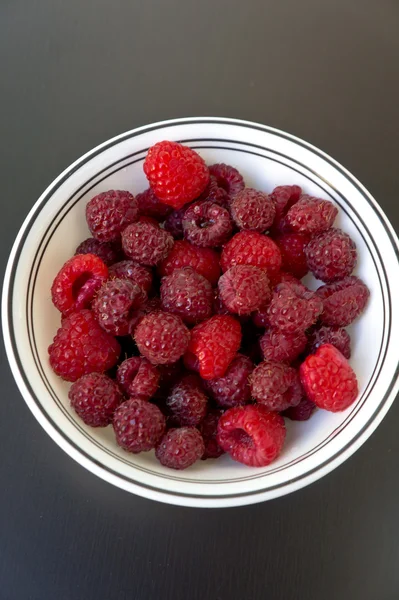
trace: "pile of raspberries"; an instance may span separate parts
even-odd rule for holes
[[[345,232],[333,226],[338,210],[330,201],[306,195],[298,185],[281,185],[269,193],[246,187],[242,175],[234,167],[224,164],[207,165],[197,152],[178,143],[165,141],[151,147],[143,164],[150,187],[135,197],[128,191],[111,190],[98,194],[86,205],[86,219],[92,237],[82,242],[54,279],[51,291],[54,305],[61,313],[61,324],[48,351],[51,367],[58,376],[72,383],[69,393],[70,404],[87,426],[98,427],[113,426],[117,443],[127,452],[138,453],[155,449],[155,456],[166,468],[185,469],[200,459],[216,458],[226,452],[235,460],[253,467],[265,467],[280,454],[286,436],[285,419],[308,420],[316,408],[341,412],[354,402],[359,391],[356,376],[350,365],[350,337],[345,329],[364,311],[369,295],[368,287],[352,273],[358,259],[355,243]],[[324,284],[312,292],[300,280],[309,272]]]

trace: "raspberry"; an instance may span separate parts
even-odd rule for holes
[[[163,262],[158,266],[158,271],[161,276],[170,275],[176,269],[180,269],[184,267],[190,267],[209,280],[212,285],[216,285],[218,281],[220,273],[219,258],[218,254],[213,250],[209,248],[202,248],[195,246],[184,240],[180,241],[176,241],[171,251]]]
[[[203,438],[205,449],[204,453],[202,456],[202,460],[219,458],[225,451],[219,446],[217,440],[217,431],[219,419],[223,413],[223,410],[214,409],[209,412],[199,425],[198,428]]]
[[[264,467],[271,463],[280,453],[284,443],[286,432],[284,420],[278,413],[269,412],[263,405],[249,405],[241,407],[235,407],[226,411],[219,420],[217,440],[222,449],[229,453],[234,460],[253,467]]]
[[[111,190],[93,197],[88,203],[86,207],[86,218],[88,226],[93,237],[102,242],[116,241],[125,227],[130,224],[136,221],[138,217],[138,205],[136,200],[133,195],[126,191]]]
[[[101,259],[106,266],[109,266],[118,261],[120,256],[120,252],[118,250],[113,244],[106,242],[100,242],[94,238],[89,238],[85,240],[76,248],[75,255],[82,254],[91,254],[95,255]]]
[[[131,260],[123,260],[112,265],[109,269],[109,278],[127,279],[138,285],[147,293],[150,291],[152,284],[152,273],[150,268],[138,264]]]
[[[290,233],[286,233],[274,238],[280,250],[282,259],[282,269],[287,272],[293,274],[296,278],[300,279],[306,275],[308,271],[308,266],[305,251],[305,249],[309,241],[309,237],[302,234]]]
[[[305,330],[316,322],[323,309],[323,304],[318,295],[308,290],[303,286],[299,286],[294,284],[282,283],[275,288],[267,313],[270,325],[275,328],[279,329],[285,333],[290,334]]]
[[[166,311],[180,316],[187,324],[194,324],[209,318],[212,314],[213,289],[209,281],[190,267],[186,267],[182,269],[176,269],[169,275],[162,279],[161,288],[161,296],[162,308]]]
[[[53,304],[64,315],[68,315],[73,312],[88,307],[96,293],[100,288],[108,276],[108,269],[101,259],[94,255],[90,254],[83,255],[79,254],[68,260],[63,266],[55,278],[51,290]]]
[[[182,371],[183,371],[181,362],[177,362],[172,364],[166,365],[159,365],[157,368],[160,374],[159,388],[161,392],[167,392],[178,382],[182,375]]]
[[[329,411],[336,412],[344,410],[354,402],[358,393],[358,386],[356,376],[347,359],[333,346],[329,344],[324,344],[313,354],[307,357],[300,367],[300,373],[301,381],[307,397],[319,407]]]
[[[267,194],[251,188],[246,188],[238,193],[232,201],[231,206],[231,211],[232,217],[239,229],[257,231],[261,233],[269,229],[273,223],[275,215],[275,207]]]
[[[274,204],[275,208],[275,218],[273,226],[273,232],[281,232],[285,230],[285,225],[284,218],[289,209],[298,201],[302,193],[302,191],[300,187],[296,185],[285,185],[281,186],[277,186],[270,195],[270,198]]]
[[[157,197],[164,203],[175,208],[179,208],[198,197],[205,189],[209,181],[209,171],[204,161],[197,152],[177,142],[164,141],[156,144],[149,149],[143,168],[153,190]]]
[[[64,319],[54,338],[53,342],[48,349],[51,367],[57,375],[68,381],[75,381],[86,374],[94,372],[103,372],[109,370],[117,363],[120,353],[120,344],[99,326],[90,310],[84,310],[73,313]]]
[[[133,397],[144,400],[147,400],[154,396],[158,388],[158,384],[160,379],[160,374],[156,367],[149,362],[146,358],[140,357],[132,357],[123,361],[118,368],[117,373],[117,381],[121,389],[127,397]]]
[[[164,229],[170,233],[176,241],[184,237],[183,225],[182,221],[187,207],[185,206],[180,209],[175,210],[167,217],[164,223]]]
[[[132,332],[131,325],[131,321],[134,311],[144,304],[146,298],[146,294],[138,284],[126,279],[113,279],[104,283],[93,302],[93,313],[97,321],[105,331],[113,335],[120,336],[127,335]]]
[[[304,397],[297,406],[291,407],[282,412],[282,416],[287,417],[291,420],[296,421],[305,421],[309,419],[313,413],[316,407],[314,403],[309,400],[308,398]]]
[[[220,315],[216,315],[194,327],[191,333],[191,339],[187,349],[199,359],[199,371],[202,378],[207,380],[221,377],[225,374],[239,347],[241,342],[241,328],[239,322],[231,316]]]
[[[286,221],[291,230],[300,233],[312,235],[326,231],[331,227],[338,213],[337,209],[330,201],[303,195],[289,210],[286,216]]]
[[[141,221],[128,226],[122,233],[122,244],[125,255],[143,265],[152,266],[156,265],[166,257],[172,248],[174,242],[172,236],[158,226],[146,221]]]
[[[298,404],[303,396],[303,392],[297,371],[293,368],[281,363],[277,363],[269,361],[264,361],[255,368],[250,379],[252,397],[272,411],[281,411]]]
[[[256,232],[248,231],[244,231],[237,234],[224,246],[221,257],[220,263],[223,271],[226,271],[236,265],[243,264],[255,266],[264,269],[271,279],[280,270],[281,264],[281,256],[280,251],[274,241],[265,235]]]
[[[229,204],[229,197],[225,189],[218,185],[217,179],[213,174],[210,177],[209,183],[207,187],[198,199],[198,200],[203,201],[207,201],[209,200],[224,207],[224,208],[228,208]]]
[[[165,220],[172,211],[172,208],[166,204],[162,203],[157,197],[152,189],[149,188],[141,193],[137,194],[136,198],[140,215],[141,215],[153,218],[156,220],[161,222]]]
[[[206,384],[206,388],[210,393],[219,406],[226,408],[246,404],[250,401],[251,395],[249,383],[248,379],[254,368],[252,361],[248,357],[238,353],[229,366],[224,376],[219,378],[208,380]]]
[[[144,316],[137,326],[134,335],[135,340],[141,354],[147,358],[152,364],[168,364],[176,362],[184,353],[187,349],[190,339],[190,332],[177,315],[159,311],[150,313]]]
[[[227,315],[231,314],[229,310],[228,310],[221,299],[220,294],[218,289],[214,289],[213,308],[213,313],[223,315]]]
[[[170,429],[164,436],[157,447],[155,453],[157,458],[163,466],[177,470],[181,470],[189,467],[203,456],[205,449],[204,442],[200,433],[195,427],[183,427],[176,429]]]
[[[166,425],[165,418],[159,408],[153,404],[139,399],[131,399],[122,403],[117,409],[114,414],[113,423],[117,443],[125,450],[136,454],[144,451],[148,451],[155,447],[162,437],[164,433]]]
[[[208,406],[208,399],[202,387],[200,378],[196,375],[191,374],[185,376],[180,382],[175,385],[167,399],[166,403],[173,416],[181,426],[195,426],[199,424],[206,415]]]
[[[326,325],[344,327],[352,323],[364,310],[368,300],[370,293],[366,285],[357,276],[349,276],[339,282],[321,286],[316,292],[323,302],[323,311],[321,315],[321,321]]]
[[[210,201],[195,203],[186,209],[182,223],[185,238],[192,243],[201,247],[216,247],[221,245],[228,240],[232,232],[232,222],[228,211],[224,208]]]
[[[83,376],[72,385],[69,392],[69,397],[71,405],[79,416],[88,426],[97,427],[104,427],[112,422],[113,415],[116,409],[122,401],[123,397],[117,385],[107,376],[101,373],[91,373]]]
[[[351,355],[351,342],[350,337],[347,331],[340,327],[336,327],[320,326],[320,327],[310,332],[308,339],[308,349],[309,353],[314,353],[321,345],[330,344],[337,348],[346,359],[349,359]]]
[[[196,355],[195,355],[189,351],[187,351],[184,356],[183,358],[183,362],[185,367],[188,371],[192,371],[196,373],[199,373],[200,369],[200,365],[199,360]]]
[[[305,250],[308,267],[315,277],[327,283],[331,283],[335,281],[340,280],[352,273],[357,261],[357,255],[356,246],[352,239],[346,233],[336,228],[332,228],[327,231],[316,236],[310,241]]]
[[[218,186],[225,190],[231,199],[242,190],[244,189],[245,185],[243,177],[236,168],[222,163],[210,165],[209,169],[210,175],[215,177],[217,182]]]
[[[230,312],[242,315],[248,315],[270,301],[271,295],[267,274],[261,269],[257,267],[249,265],[238,265],[229,269],[219,280],[218,284],[220,297],[224,305]]]
[[[264,360],[275,362],[282,362],[291,363],[306,349],[307,339],[305,333],[302,331],[298,331],[292,334],[288,334],[278,329],[268,329],[260,340],[260,346]]]

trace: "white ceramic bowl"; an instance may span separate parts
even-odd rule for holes
[[[289,493],[322,477],[349,457],[370,435],[382,420],[398,391],[399,285],[398,241],[392,228],[377,203],[357,180],[333,159],[302,140],[272,128],[248,122],[216,118],[189,118],[158,123],[125,133],[95,148],[66,169],[46,190],[33,207],[20,230],[11,253],[5,279],[2,310],[5,344],[12,371],[21,392],[32,412],[51,437],[73,458],[93,473],[126,490],[149,498],[182,505],[205,507],[223,507],[254,503]],[[162,467],[151,452],[131,456],[116,445],[111,427],[100,429],[87,428],[70,408],[67,396],[69,385],[56,377],[49,367],[47,349],[59,324],[59,314],[52,305],[49,291],[54,276],[88,233],[84,215],[86,202],[95,194],[113,188],[139,192],[147,186],[142,166],[148,147],[163,139],[180,141],[196,149],[208,163],[224,162],[237,166],[249,185],[268,192],[278,184],[299,184],[308,193],[331,200],[339,207],[338,225],[350,234],[357,244],[359,255],[357,272],[372,291],[366,312],[351,328],[353,355],[351,362],[358,375],[360,391],[357,401],[345,412],[334,414],[319,410],[306,422],[287,422],[287,440],[281,456],[269,467],[257,469],[235,463],[226,456],[214,461],[199,462],[186,471],[176,472]]]

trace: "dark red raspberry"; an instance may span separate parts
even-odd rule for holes
[[[207,413],[208,403],[208,399],[201,384],[201,380],[197,375],[189,374],[182,378],[180,382],[175,385],[168,397],[166,403],[172,415],[177,421],[180,426],[196,426],[200,423]]]
[[[229,453],[234,460],[253,467],[264,467],[271,463],[280,454],[285,440],[286,432],[284,420],[278,413],[270,412],[263,405],[249,405],[240,407],[235,407],[228,410],[219,418],[217,440],[222,449]]]
[[[141,221],[128,226],[122,233],[122,244],[125,254],[130,258],[143,265],[153,266],[164,260],[173,247],[174,240],[170,234],[158,226],[146,221]]]
[[[309,419],[313,413],[317,406],[307,398],[305,396],[297,406],[291,407],[282,412],[282,416],[286,417],[294,421],[305,421]]]
[[[292,334],[298,331],[304,331],[316,322],[323,309],[323,304],[319,296],[303,287],[294,284],[282,283],[275,288],[267,313],[270,325],[288,334]]]
[[[85,240],[76,248],[75,255],[82,254],[92,254],[98,256],[103,262],[107,267],[118,261],[121,253],[115,245],[111,243],[107,242],[100,242],[94,238],[89,238]]]
[[[204,442],[200,433],[195,427],[183,427],[176,429],[169,429],[157,446],[155,454],[157,458],[163,466],[174,469],[179,470],[185,469],[189,467],[203,456],[205,449]]]
[[[163,141],[156,144],[149,149],[143,168],[151,187],[158,198],[167,205],[178,208],[195,199],[204,191],[209,181],[209,171],[204,161],[197,152],[188,147],[176,142]]]
[[[196,373],[200,373],[200,365],[199,360],[196,355],[187,350],[183,358],[183,362],[185,367],[188,371],[192,371]]]
[[[204,453],[202,456],[202,460],[219,458],[224,452],[224,451],[219,445],[217,441],[217,432],[219,420],[224,411],[215,409],[210,411],[199,425],[198,428],[203,438],[205,449]]]
[[[319,347],[315,353],[307,357],[300,367],[300,373],[301,381],[307,397],[319,407],[329,411],[336,412],[344,410],[350,406],[356,399],[358,392],[357,378],[347,359],[333,346],[328,343]]]
[[[143,317],[147,314],[157,311],[161,310],[161,303],[158,297],[154,296],[148,300],[136,310],[131,313],[130,324],[130,328],[129,328],[131,335],[134,335],[137,326]]]
[[[216,177],[212,174],[210,177],[209,183],[207,187],[198,199],[198,200],[203,201],[211,201],[224,207],[228,209],[229,203],[229,197],[227,192],[224,188],[219,186]]]
[[[293,233],[286,233],[274,238],[280,250],[282,259],[282,269],[287,272],[293,274],[296,278],[300,279],[306,275],[309,270],[306,257],[305,250],[310,238],[306,235]]]
[[[110,190],[94,197],[89,201],[86,207],[86,218],[88,226],[93,236],[101,242],[109,242],[118,240],[123,229],[128,225],[136,221],[139,213],[137,201],[132,194],[126,191]]]
[[[121,389],[127,397],[135,397],[143,400],[147,400],[154,396],[157,391],[160,378],[160,374],[156,367],[149,362],[146,358],[140,357],[132,357],[123,361],[118,368],[117,373],[117,381]]]
[[[131,260],[123,260],[112,265],[109,269],[109,278],[127,279],[137,284],[147,293],[150,291],[153,278],[151,268],[143,266]]]
[[[257,366],[253,372],[250,379],[252,397],[272,411],[281,411],[298,404],[303,396],[303,392],[297,371],[291,367],[282,363],[277,363],[269,361],[264,361]]]
[[[186,352],[190,339],[190,332],[178,316],[160,311],[151,313],[143,317],[135,329],[134,338],[141,354],[147,358],[152,364],[170,364],[175,362]]]
[[[75,311],[89,307],[96,293],[101,287],[108,277],[108,269],[99,257],[92,254],[78,254],[67,261],[63,266],[55,278],[51,290],[53,305],[66,316]]]
[[[134,311],[140,308],[146,301],[146,294],[138,284],[126,279],[112,279],[104,283],[93,302],[92,308],[94,316],[103,329],[112,335],[119,336],[129,335],[132,331],[131,326],[131,322]]]
[[[152,189],[149,188],[141,193],[137,194],[136,198],[138,205],[140,215],[150,217],[160,222],[164,221],[173,210],[170,206],[161,202],[157,197]]]
[[[86,374],[94,372],[104,372],[110,369],[117,363],[120,353],[120,346],[116,339],[107,333],[99,326],[90,310],[83,310],[71,314],[64,319],[54,338],[53,342],[48,349],[51,367],[57,375],[68,381],[75,381]]]
[[[159,388],[161,393],[167,394],[172,387],[177,383],[183,374],[183,369],[182,364],[179,360],[178,362],[168,365],[159,365],[157,368],[160,374]]]
[[[229,408],[235,406],[247,404],[251,398],[251,393],[248,379],[254,368],[252,361],[246,356],[238,353],[229,366],[224,376],[219,378],[208,380],[206,383],[206,388],[220,407]]]
[[[271,295],[268,278],[266,272],[260,268],[249,265],[238,265],[229,269],[219,280],[218,286],[220,297],[224,305],[230,312],[242,315],[248,315],[270,301]]]
[[[220,263],[223,271],[226,271],[236,265],[243,264],[255,266],[264,269],[271,279],[280,270],[281,264],[281,257],[280,250],[272,239],[259,233],[250,231],[242,231],[234,236],[224,247],[221,257]]]
[[[343,355],[347,359],[349,359],[351,355],[351,341],[348,333],[343,327],[337,327],[321,326],[309,332],[308,341],[308,353],[314,353],[321,345],[330,344],[336,347]]]
[[[226,307],[221,299],[220,294],[218,289],[215,289],[214,291],[213,306],[213,310],[214,314],[227,315],[231,314],[231,313]]]
[[[180,316],[185,323],[192,324],[198,323],[212,316],[213,289],[209,281],[190,267],[186,267],[182,269],[176,269],[169,275],[163,278],[160,291],[161,295],[162,308],[166,311]]]
[[[278,329],[268,329],[260,340],[260,346],[264,360],[279,362],[291,363],[305,350],[307,343],[307,337],[303,331],[298,331],[292,334],[288,334]]]
[[[122,395],[118,387],[113,380],[104,374],[100,373],[91,373],[83,376],[72,385],[69,392],[69,397],[71,405],[79,416],[88,426],[97,427],[104,427],[111,423],[115,411],[123,399]]]
[[[172,249],[165,260],[158,266],[158,271],[161,276],[169,275],[176,269],[180,269],[184,267],[190,267],[209,280],[212,285],[216,285],[218,281],[220,274],[219,255],[213,250],[209,248],[202,248],[195,246],[184,240],[176,241]]]
[[[302,193],[302,191],[300,187],[296,185],[285,185],[281,186],[277,186],[270,195],[270,198],[274,204],[275,208],[275,218],[273,226],[273,230],[275,233],[284,231],[286,227],[284,220],[285,216],[288,211],[299,199]]]
[[[352,273],[357,261],[356,243],[345,233],[341,230],[336,228],[332,228],[316,236],[310,241],[305,250],[308,266],[310,270],[316,278],[328,283],[340,280]]]
[[[157,406],[146,401],[138,399],[131,399],[122,403],[117,409],[114,414],[113,423],[117,443],[125,450],[132,453],[138,453],[148,451],[155,447],[162,438],[166,425],[165,417]]]
[[[244,179],[237,169],[229,165],[222,163],[210,165],[209,170],[210,174],[216,178],[218,186],[225,190],[231,199],[245,187]]]
[[[198,203],[192,204],[185,212],[182,223],[185,238],[192,243],[201,247],[216,247],[220,246],[228,240],[232,232],[232,223],[229,212],[224,208],[219,205],[209,201]]]
[[[172,235],[175,240],[181,240],[184,236],[183,225],[182,221],[183,221],[184,214],[188,206],[184,206],[180,209],[174,210],[166,219],[164,223],[164,229]]]
[[[301,281],[301,280],[297,278],[292,274],[284,271],[280,271],[274,276],[270,280],[270,284],[273,289],[280,283],[286,283],[293,284],[301,286],[305,289],[307,289],[305,285]]]
[[[268,316],[268,305],[267,305],[263,307],[262,307],[257,311],[254,312],[252,316],[252,321],[256,327],[261,328],[266,328],[270,327],[270,324]]]
[[[311,235],[317,234],[328,230],[332,225],[338,213],[337,209],[330,201],[303,195],[289,210],[285,218],[287,223],[291,230],[300,233]]]
[[[352,323],[364,310],[369,298],[370,293],[366,285],[357,276],[349,276],[339,282],[321,286],[317,291],[317,295],[323,300],[323,311],[321,315],[321,321],[327,325],[339,327],[344,327]]]
[[[241,340],[241,327],[239,322],[231,316],[220,315],[216,315],[194,327],[191,333],[191,339],[187,349],[189,352],[197,357],[199,361],[199,371],[202,378],[207,380],[223,376],[226,372],[228,367],[240,346]]]
[[[268,230],[273,223],[275,215],[275,206],[267,194],[251,188],[245,188],[234,197],[231,204],[231,211],[232,217],[238,227],[243,230],[250,230],[262,233]]]

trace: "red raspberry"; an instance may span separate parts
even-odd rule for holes
[[[342,411],[349,407],[356,399],[358,392],[358,386],[356,376],[347,359],[333,346],[328,343],[319,347],[315,353],[307,357],[300,367],[300,376],[303,387],[308,398],[316,404],[320,408],[334,412]]]
[[[216,315],[194,327],[191,333],[191,339],[187,349],[199,359],[199,371],[202,378],[207,380],[223,376],[226,372],[228,367],[240,346],[241,340],[241,328],[239,322],[231,316],[220,315]]]
[[[349,334],[344,328],[336,327],[320,326],[320,327],[310,332],[308,339],[308,349],[309,353],[314,353],[321,345],[330,344],[337,348],[345,358],[349,359],[351,355],[351,342]]]
[[[144,163],[144,171],[156,196],[164,203],[175,208],[179,208],[198,197],[205,189],[209,181],[209,171],[204,161],[197,152],[177,142],[164,141],[156,144],[150,148]]]
[[[122,233],[122,244],[125,254],[130,258],[143,265],[153,266],[164,260],[173,247],[174,240],[171,235],[158,226],[146,221],[141,221],[128,226]]]
[[[219,406],[226,408],[246,404],[250,401],[251,395],[249,383],[248,379],[254,368],[252,361],[246,356],[238,353],[229,366],[224,376],[219,378],[208,380],[206,384],[206,388],[210,393]]]
[[[198,200],[203,201],[210,201],[224,207],[224,208],[228,208],[229,204],[229,197],[225,189],[219,186],[216,178],[213,174],[210,177],[209,183],[207,187],[198,199]]]
[[[273,232],[282,232],[285,228],[284,218],[289,209],[298,201],[302,193],[302,191],[300,187],[296,185],[284,185],[282,186],[277,186],[270,195],[270,198],[274,204],[275,208],[275,218],[273,226]]]
[[[165,260],[158,266],[158,271],[161,276],[170,275],[176,269],[180,269],[184,267],[190,267],[209,280],[212,285],[216,285],[220,275],[219,256],[215,251],[209,248],[202,248],[195,246],[184,240],[180,241],[176,241],[172,249]]]
[[[125,450],[136,454],[144,451],[148,451],[155,447],[162,438],[166,426],[165,417],[157,406],[146,401],[138,399],[131,399],[122,403],[114,413],[113,424],[117,443]]]
[[[162,308],[166,311],[180,316],[187,324],[194,324],[209,318],[212,314],[213,289],[209,281],[190,267],[186,267],[182,269],[176,269],[169,275],[162,279],[161,288],[161,296]]]
[[[120,353],[120,345],[114,338],[103,330],[95,320],[90,310],[84,310],[73,313],[64,319],[54,338],[53,342],[48,349],[51,367],[57,375],[68,381],[75,381],[86,374],[94,372],[103,372],[109,370],[117,363]]]
[[[256,232],[248,231],[242,231],[234,236],[224,247],[221,257],[220,263],[223,271],[226,271],[236,265],[243,264],[255,266],[264,269],[271,279],[280,270],[281,264],[281,256],[280,251],[274,241],[265,235]]]
[[[316,278],[328,283],[340,280],[352,273],[357,261],[356,243],[345,233],[341,230],[336,228],[332,228],[316,236],[310,241],[305,250],[308,266],[310,270]]]
[[[225,190],[231,199],[242,190],[244,189],[245,185],[243,177],[236,168],[223,163],[219,163],[210,166],[209,169],[210,174],[216,178],[218,186]]]
[[[100,242],[94,238],[89,238],[85,240],[76,248],[75,255],[82,254],[92,254],[98,256],[103,262],[107,267],[118,261],[121,253],[118,250],[112,243],[104,242]]]
[[[220,297],[224,305],[230,312],[242,315],[248,315],[270,301],[271,295],[268,278],[265,271],[257,267],[249,265],[238,265],[229,269],[219,280],[218,284]]]
[[[146,299],[146,294],[138,284],[126,279],[113,279],[104,283],[93,302],[92,308],[94,316],[103,329],[112,335],[119,336],[129,335],[132,331],[131,326],[132,313],[143,305]]]
[[[208,400],[202,386],[200,378],[197,375],[191,374],[182,378],[180,382],[175,385],[168,397],[166,403],[173,416],[177,421],[180,426],[197,426],[203,419],[207,413],[208,404]]]
[[[133,397],[144,400],[147,400],[154,396],[157,391],[160,378],[160,374],[156,367],[149,362],[146,358],[140,357],[132,357],[123,361],[118,368],[117,373],[117,381],[121,389],[127,397]]]
[[[202,460],[219,458],[224,452],[224,451],[219,445],[217,441],[217,433],[218,423],[223,411],[215,409],[210,411],[199,425],[198,428],[203,438],[205,446],[205,450],[202,456]]]
[[[159,297],[151,297],[146,303],[141,305],[137,310],[135,310],[131,313],[130,324],[129,330],[131,335],[134,335],[137,326],[143,317],[147,314],[161,310],[161,303]]]
[[[255,400],[264,405],[271,411],[281,411],[298,404],[303,396],[303,392],[297,371],[293,368],[281,363],[277,363],[269,361],[264,361],[257,366],[253,372],[250,381],[252,395]]]
[[[176,362],[186,351],[190,340],[190,332],[178,316],[160,311],[145,315],[137,326],[134,335],[135,340],[141,354],[147,358],[152,364],[168,364]]]
[[[251,188],[246,188],[238,193],[232,201],[231,206],[231,211],[232,217],[238,227],[243,230],[250,230],[262,233],[269,229],[273,223],[275,215],[275,207],[267,194]]]
[[[308,398],[304,397],[297,406],[291,407],[282,412],[282,416],[286,417],[294,421],[305,421],[309,419],[313,413],[316,407],[314,403],[309,400]]]
[[[68,315],[75,311],[88,307],[96,294],[108,277],[108,269],[101,259],[92,254],[78,254],[67,261],[63,266],[55,278],[51,290],[53,304],[64,315]]]
[[[302,234],[290,233],[286,233],[277,237],[275,240],[280,250],[282,259],[282,269],[289,273],[293,274],[296,278],[300,279],[306,275],[308,271],[308,266],[305,251],[305,249],[309,241],[309,237]]]
[[[323,309],[323,304],[318,295],[301,286],[285,283],[281,283],[275,289],[267,313],[270,325],[288,334],[292,334],[298,331],[304,331],[316,322]]]
[[[268,329],[260,340],[260,346],[264,360],[275,362],[280,362],[291,363],[306,349],[307,339],[305,333],[302,331],[298,331],[292,334],[288,334],[278,329]]]
[[[90,230],[93,236],[101,242],[108,242],[118,240],[121,233],[126,226],[136,221],[138,217],[138,205],[136,200],[133,195],[126,191],[110,190],[94,197],[89,201],[86,207],[86,219]]]
[[[352,323],[364,310],[368,300],[370,293],[366,285],[357,277],[353,276],[349,276],[339,282],[321,286],[316,292],[323,302],[323,311],[321,315],[321,321],[327,325],[340,327],[344,327]]]
[[[305,289],[307,289],[305,285],[297,278],[292,274],[284,271],[280,271],[271,279],[270,280],[270,284],[272,288],[275,288],[278,284],[282,283],[286,283],[293,284],[301,286]]]
[[[286,217],[286,221],[291,230],[300,233],[312,235],[326,231],[331,227],[338,213],[337,209],[330,201],[303,195],[288,211]]]
[[[123,260],[112,265],[109,269],[109,278],[125,279],[129,280],[138,285],[147,293],[150,291],[152,284],[152,272],[150,268],[138,264],[131,260]]]
[[[138,205],[140,215],[150,217],[160,222],[164,221],[172,211],[172,208],[166,204],[162,203],[157,197],[152,189],[150,187],[141,193],[137,194],[136,198]]]
[[[297,285],[301,287],[305,291],[307,291],[307,287],[303,285],[300,280],[296,279],[293,275],[281,271],[275,275],[270,281],[270,285],[273,290],[279,283],[287,283]],[[265,328],[270,327],[270,324],[268,316],[268,302],[258,310],[254,312],[252,316],[252,320],[255,326],[259,328]]]
[[[177,470],[181,470],[189,467],[203,456],[205,449],[204,442],[200,433],[195,427],[183,427],[176,429],[170,429],[164,436],[157,447],[155,453],[157,458],[163,466]]]
[[[79,416],[88,426],[97,427],[104,427],[112,422],[113,415],[116,409],[122,401],[123,397],[118,387],[113,380],[104,374],[100,373],[91,373],[83,376],[72,385],[69,392],[69,397],[71,405]]]
[[[278,413],[269,412],[263,405],[249,405],[231,408],[224,413],[219,420],[217,440],[222,449],[230,454],[234,460],[253,467],[263,467],[275,460],[280,453],[284,443],[286,432],[284,420]]]
[[[192,204],[185,212],[182,223],[185,238],[192,243],[201,247],[216,247],[220,246],[228,240],[232,232],[232,222],[228,211],[219,205],[208,201],[204,202]]]
[[[184,214],[188,206],[183,206],[181,209],[175,210],[167,217],[164,223],[164,229],[172,235],[175,240],[181,240],[184,236],[183,225],[182,221],[183,221]]]

